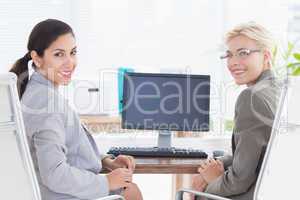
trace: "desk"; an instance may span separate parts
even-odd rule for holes
[[[204,161],[204,159],[186,158],[160,158],[154,157],[156,158],[146,157],[135,157],[136,165],[135,169],[134,174],[172,174],[172,199],[175,199],[175,194],[179,189],[184,187],[189,188],[191,187],[192,174],[197,174],[197,169],[200,163]],[[102,173],[107,173],[108,171],[103,170]]]
[[[135,169],[134,174],[196,174],[200,163],[204,161],[204,159],[184,158],[162,158],[140,157],[135,157],[136,164],[136,168]],[[108,171],[103,171],[104,173]]]
[[[134,173],[143,174],[193,174],[197,173],[197,169],[199,166],[199,164],[204,161],[200,159],[188,158],[146,158],[138,157],[140,158],[135,158],[136,160],[136,168]]]
[[[135,173],[142,174],[190,174],[197,173],[197,168],[201,162],[201,159],[185,158],[161,158],[137,157],[136,160],[137,165]],[[201,147],[208,152],[215,149],[227,150],[230,145],[230,138],[226,140],[222,139],[201,139],[201,137],[185,138],[183,137],[189,136],[189,133],[182,132],[178,132],[177,137],[173,138],[173,144],[182,148],[186,147],[197,148]],[[133,136],[130,137],[131,133],[123,133],[116,137],[109,137],[110,134],[102,136],[99,134],[94,135],[97,141],[101,142],[101,147],[100,148],[105,152],[112,146],[125,146],[129,145],[136,146],[156,146],[156,138],[140,138]],[[90,129],[95,129],[101,132],[101,130],[105,132],[114,131],[110,128],[118,128],[114,130],[118,133],[123,131],[120,126],[120,117],[101,116],[91,115],[86,115],[81,117],[82,122],[86,124]]]
[[[197,169],[200,163],[204,161],[204,159],[184,158],[149,158],[135,157],[136,165],[135,174],[173,174],[172,179],[172,199],[175,199],[175,194],[179,189],[184,187],[187,188],[191,188],[192,174],[197,174]]]
[[[120,117],[100,116],[93,115],[89,116],[80,116],[83,123],[85,123],[94,133],[103,132],[114,133],[112,134],[97,134],[93,135],[97,143],[103,152],[106,152],[112,146],[156,146],[157,135],[151,139],[150,137],[144,138],[137,135],[132,137],[135,133],[127,133],[122,130],[120,124],[121,120]],[[135,174],[172,174],[172,194],[175,195],[175,192],[180,188],[184,187],[189,188],[191,181],[191,175],[197,173],[197,168],[203,160],[199,159],[185,158],[149,158],[135,157],[136,165]],[[208,152],[217,149],[224,150],[228,150],[230,146],[230,138],[226,139],[222,138],[206,139],[201,139],[202,135],[193,134],[186,132],[178,132],[173,140],[173,145],[182,148],[186,147],[197,148],[201,147]],[[117,135],[116,133],[125,132]]]

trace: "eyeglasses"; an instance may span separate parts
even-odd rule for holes
[[[245,48],[237,50],[236,54],[235,52],[234,54],[229,51],[226,51],[225,55],[221,56],[220,55],[220,59],[228,59],[234,57],[232,56],[236,56],[239,59],[244,59],[246,58],[251,54],[255,52],[259,52],[262,51],[258,49],[254,50],[246,49]]]

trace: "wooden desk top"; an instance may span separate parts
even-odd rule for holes
[[[136,160],[136,168],[134,173],[139,174],[149,174],[147,173],[154,174],[196,174],[200,163],[204,161],[206,159],[184,158],[161,158],[137,157]]]
[[[141,157],[135,157],[136,164],[136,168],[135,169],[134,174],[198,174],[197,170],[199,166],[200,163],[205,161],[205,159],[189,158],[163,158]],[[104,169],[101,173],[107,173],[108,171]]]

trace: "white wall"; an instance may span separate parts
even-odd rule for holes
[[[10,68],[16,60],[24,56],[27,51],[26,47],[29,35],[34,25],[40,21],[49,18],[55,18],[63,20],[67,22],[71,22],[71,0],[63,0],[65,1],[55,0],[1,0],[0,3],[0,73],[9,70]]]
[[[162,1],[156,0],[143,0],[103,1],[91,0],[90,4],[80,5],[78,9],[83,10],[89,9],[88,13],[81,12],[84,16],[78,22],[77,31],[79,47],[79,56],[80,64],[78,67],[78,74],[89,77],[94,75],[93,71],[105,68],[117,68],[121,66],[133,67],[141,71],[159,71],[163,68],[174,69],[179,68],[183,69],[190,65],[197,72],[207,73],[211,72],[212,66],[218,64],[217,59],[210,56],[216,53],[221,42],[221,35],[223,31],[222,20],[223,16],[222,5],[223,0],[215,0],[211,1],[207,0],[189,0],[185,1],[173,0],[166,0]],[[89,20],[87,24],[85,20]]]

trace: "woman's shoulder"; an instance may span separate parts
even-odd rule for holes
[[[26,111],[26,109],[32,111],[36,111],[33,113],[49,113],[47,114],[56,113],[65,113],[66,109],[68,108],[67,101],[61,96],[57,90],[48,86],[34,81],[30,81],[28,84],[24,93],[21,100],[22,109]]]
[[[248,113],[247,115],[264,116],[273,117],[275,114],[278,103],[280,96],[280,91],[281,91],[280,87],[274,87],[273,83],[266,83],[262,84],[256,84],[247,88],[241,92],[239,96],[235,106],[236,112],[245,114]]]
[[[263,101],[270,102],[277,101],[279,97],[281,91],[282,85],[278,80],[274,79],[269,79],[271,80],[266,80],[260,81],[260,82],[249,87],[248,87],[241,92],[238,98],[238,101],[245,101],[249,100]]]
[[[21,100],[21,104],[24,122],[26,129],[27,135],[31,137],[35,133],[41,130],[57,130],[56,132],[60,133],[62,129],[64,129],[67,119],[70,110],[66,100],[60,95],[57,91],[50,88],[45,85],[37,83],[29,83],[23,95]]]

